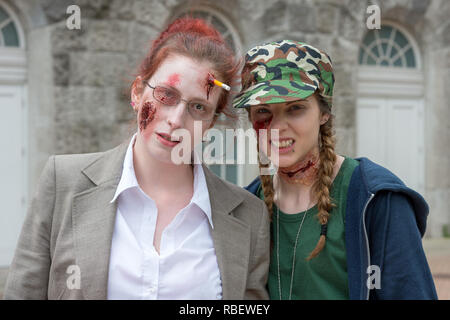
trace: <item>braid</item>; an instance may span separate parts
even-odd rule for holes
[[[264,201],[267,207],[269,214],[269,218],[272,223],[273,208],[274,198],[274,192],[272,176],[270,175],[260,175],[262,189],[264,194]],[[262,168],[266,168],[270,166],[268,164],[264,165],[259,161],[259,167]]]
[[[274,192],[272,176],[270,175],[260,175],[261,185],[263,191],[264,197],[264,201],[268,209],[270,222],[272,222],[273,208],[274,196]],[[259,139],[257,143],[258,160],[260,172],[262,172],[261,168],[267,168],[269,167],[269,163],[265,164],[262,163],[259,156]]]
[[[307,259],[307,261],[317,256],[321,252],[325,245],[326,241],[326,228],[332,208],[336,206],[332,201],[330,194],[330,188],[332,184],[332,178],[334,170],[334,166],[337,158],[334,150],[335,146],[335,140],[333,130],[333,118],[331,114],[329,119],[320,129],[320,153],[319,157],[320,161],[320,166],[318,172],[318,177],[316,182],[313,187],[313,193],[317,199],[318,212],[317,217],[322,227],[325,231],[321,233],[318,243]]]

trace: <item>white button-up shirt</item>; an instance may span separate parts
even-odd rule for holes
[[[141,190],[136,178],[133,163],[133,147],[136,135],[134,135],[129,145],[125,156],[122,175],[114,196],[111,202],[118,201],[117,210],[110,257],[107,295],[108,299],[222,299],[222,285],[211,232],[213,225],[211,215],[211,207],[205,177],[202,166],[198,164],[194,164],[194,189],[193,196],[189,204],[177,213],[175,217],[162,233],[160,245],[160,255],[153,246],[153,241],[158,212],[155,202]]]

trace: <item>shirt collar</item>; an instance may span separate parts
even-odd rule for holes
[[[196,151],[194,151],[193,154],[194,165],[193,174],[194,175],[193,194],[192,198],[190,202],[196,204],[203,212],[206,216],[212,228],[214,228],[212,220],[210,199],[204,171]],[[122,175],[113,198],[110,202],[111,203],[115,201],[121,193],[130,188],[136,187],[140,189],[135,173],[133,162],[133,147],[137,133],[135,133],[132,138],[127,149],[123,165]]]
[[[139,187],[135,174],[134,166],[133,161],[133,147],[136,137],[137,133],[133,135],[133,136],[130,142],[125,155],[122,172],[121,178],[118,185],[114,196],[110,203],[114,202],[121,193],[126,190],[135,187]]]

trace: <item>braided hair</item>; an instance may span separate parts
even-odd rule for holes
[[[317,201],[318,211],[317,218],[321,226],[321,232],[316,246],[307,258],[308,261],[315,257],[322,251],[325,246],[326,242],[327,225],[330,217],[330,212],[336,205],[330,195],[330,191],[334,169],[337,158],[335,151],[335,139],[333,127],[334,116],[331,113],[331,108],[327,102],[323,97],[316,93],[315,96],[318,98],[320,111],[330,115],[328,121],[320,127],[319,136],[319,166],[317,178],[312,188],[312,198]],[[269,175],[261,175],[260,177],[262,190],[264,195],[264,200],[269,212],[270,219],[272,222],[273,211],[274,195],[273,178]],[[260,169],[269,166],[259,162]],[[247,108],[248,113],[251,114]],[[259,144],[258,151],[259,153]]]

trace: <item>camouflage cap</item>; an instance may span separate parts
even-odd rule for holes
[[[250,86],[246,89],[239,93],[233,102],[234,108],[242,108],[262,104],[280,103],[302,99],[306,99],[316,91],[326,100],[331,109],[331,100],[333,92],[334,78],[331,60],[327,54],[320,50],[304,43],[290,40],[282,40],[254,47],[248,51],[245,57],[245,64],[249,69],[252,78]]]

